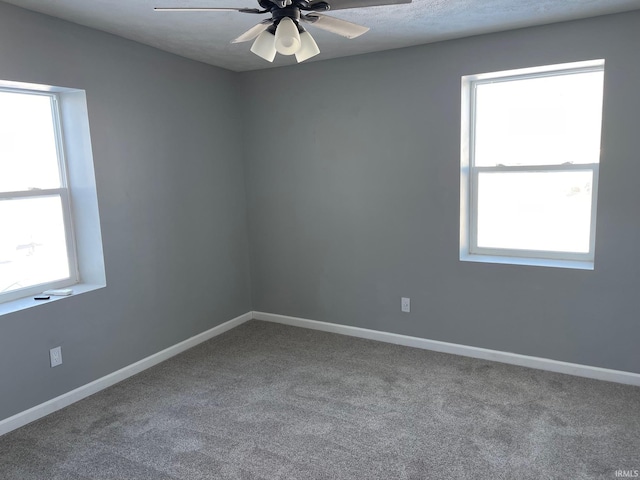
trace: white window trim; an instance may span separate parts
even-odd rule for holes
[[[64,163],[64,168],[58,169],[65,178],[61,178],[61,186],[66,188],[62,198],[63,214],[68,220],[65,225],[68,240],[69,232],[73,232],[72,241],[67,241],[67,248],[71,250],[74,264],[70,269],[70,278],[68,279],[9,292],[6,297],[0,297],[0,316],[26,309],[45,305],[106,287],[106,278],[94,167],[87,107],[86,91],[78,89],[11,81],[0,80],[0,90],[26,92],[52,97],[56,104],[55,132],[57,136],[58,160]],[[73,286],[73,296],[52,297],[49,301],[35,301],[33,295],[50,288],[59,288]],[[34,191],[33,195],[58,194],[59,189]],[[22,195],[26,192],[12,192],[1,195],[11,196]]]
[[[515,80],[582,73],[604,70],[604,59],[546,66],[467,76],[462,76],[461,111],[460,240],[460,261],[555,267],[594,270],[594,261],[597,207],[597,193],[599,181],[599,164],[575,164],[528,166],[502,166],[480,167],[473,165],[475,138],[475,94],[477,85]],[[483,171],[498,172],[569,171],[589,171],[593,174],[589,251],[585,253],[487,248],[477,246],[477,191],[478,174]]]

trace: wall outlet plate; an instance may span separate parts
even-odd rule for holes
[[[62,358],[61,347],[59,346],[50,350],[50,361],[51,367],[55,367],[61,365],[62,363]]]
[[[401,311],[407,313],[411,312],[410,311],[410,298],[404,297],[402,297],[401,300]]]

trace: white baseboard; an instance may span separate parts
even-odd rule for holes
[[[96,380],[6,419],[0,421],[0,436],[72,404],[164,361],[197,345],[221,334],[247,321],[252,319],[252,312],[248,312],[233,319],[150,356]]]
[[[640,386],[640,374],[572,363],[469,346],[367,329],[281,315],[254,311],[253,318],[259,320],[318,330],[417,348],[487,360],[537,369],[583,377],[631,385]]]

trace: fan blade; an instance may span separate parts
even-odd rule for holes
[[[301,17],[302,20],[311,24],[319,28],[342,36],[351,39],[355,38],[369,31],[369,27],[366,27],[343,20],[336,18],[315,13],[312,13]]]
[[[156,7],[153,11],[160,12],[203,12],[226,11],[236,11],[242,13],[253,13],[257,14],[262,13],[267,13],[267,10],[261,10],[254,8],[218,8],[192,7],[160,8]]]
[[[254,39],[269,27],[273,24],[273,20],[269,19],[256,25],[232,41],[231,43],[240,43],[249,41]]]
[[[330,6],[330,10],[335,10],[379,6],[411,3],[411,0],[314,0],[309,3],[312,8],[315,3],[327,2]]]

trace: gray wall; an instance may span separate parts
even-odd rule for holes
[[[637,312],[640,256],[638,115],[640,111],[640,11],[342,59],[242,74],[245,146],[254,310],[276,313],[640,373],[640,323]],[[460,84],[461,75],[599,58],[606,58],[603,152],[600,175],[595,271],[459,262],[458,257],[459,233]],[[400,296],[412,297],[412,314],[400,313]]]
[[[0,317],[0,420],[84,384],[251,310],[245,197],[235,74],[164,53],[135,43],[0,3],[0,79],[49,84],[85,89],[87,94],[108,287],[97,291]],[[57,345],[63,346],[63,365],[52,370],[48,365],[48,350]]]

